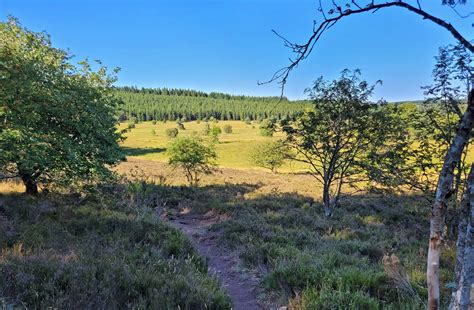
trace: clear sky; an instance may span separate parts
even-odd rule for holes
[[[237,94],[279,96],[277,84],[258,86],[256,82],[268,79],[275,70],[285,65],[291,53],[271,31],[273,28],[292,41],[303,42],[311,32],[314,19],[320,18],[317,8],[317,0],[97,0],[0,0],[0,19],[5,20],[8,15],[16,16],[23,25],[34,31],[47,31],[51,36],[54,45],[71,51],[78,58],[101,59],[106,66],[122,68],[118,84],[151,87],[187,88],[205,91],[216,91]],[[285,95],[292,99],[305,98],[303,91],[320,75],[334,79],[343,68],[360,68],[368,81],[383,80],[383,85],[378,87],[375,97],[393,101],[421,99],[423,95],[420,86],[429,84],[435,56],[439,46],[455,42],[446,30],[402,9],[392,8],[375,13],[349,17],[338,24],[324,35],[311,56],[300,65],[290,76]],[[420,0],[426,10],[453,23],[469,40],[474,38],[473,18],[460,19],[453,11],[440,5],[441,0]],[[461,12],[474,11],[474,1],[469,1]]]

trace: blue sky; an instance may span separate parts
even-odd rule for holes
[[[319,18],[316,0],[154,0],[24,0],[0,0],[0,19],[5,20],[7,15],[14,15],[24,25],[34,31],[48,31],[55,46],[70,50],[78,58],[101,59],[106,66],[122,68],[118,85],[134,85],[148,87],[169,87],[252,95],[279,95],[278,84],[258,86],[256,82],[268,79],[275,70],[285,65],[291,53],[270,30],[276,30],[292,41],[303,42],[311,32],[313,20]],[[368,81],[383,80],[383,85],[378,87],[374,99],[383,98],[390,101],[421,99],[423,95],[419,87],[431,83],[431,73],[438,47],[455,41],[444,29],[399,8],[394,8],[372,14],[354,16],[342,21],[324,35],[312,54],[290,76],[285,95],[293,99],[305,98],[303,91],[320,75],[334,79],[343,68],[360,68]],[[461,19],[450,10],[440,5],[441,0],[421,0],[425,10],[454,23],[468,39],[474,39],[473,18]],[[471,0],[462,11],[474,10]]]

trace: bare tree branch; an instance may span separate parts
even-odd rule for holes
[[[311,53],[314,47],[326,30],[332,27],[340,20],[351,15],[369,12],[374,13],[381,9],[392,7],[400,7],[416,14],[436,24],[450,32],[453,36],[458,41],[471,52],[474,53],[474,45],[462,35],[450,23],[430,14],[422,9],[418,1],[418,8],[403,1],[393,1],[376,4],[372,1],[364,7],[352,0],[352,4],[358,9],[353,9],[349,8],[344,10],[333,1],[333,7],[327,12],[329,15],[338,14],[334,17],[327,17],[322,6],[318,9],[322,14],[324,21],[321,22],[318,27],[314,27],[312,35],[309,38],[306,43],[302,44],[291,43],[290,41],[279,34],[274,29],[273,32],[284,41],[284,45],[290,48],[296,56],[294,59],[290,59],[290,64],[276,71],[270,79],[264,82],[258,82],[258,85],[267,84],[276,81],[281,85],[281,96],[283,96],[285,86],[290,72],[297,67],[299,63],[308,57]],[[453,5],[448,6],[454,9]]]

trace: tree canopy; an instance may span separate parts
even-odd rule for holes
[[[181,168],[184,172],[188,182],[194,186],[198,185],[202,174],[209,174],[213,172],[217,155],[215,151],[214,144],[206,145],[202,139],[196,136],[189,136],[191,137],[178,138],[172,142],[168,150],[169,156],[169,164],[176,168]]]
[[[0,166],[2,177],[21,177],[28,193],[36,194],[38,182],[45,184],[52,182],[65,184],[77,180],[88,182],[110,176],[108,166],[115,164],[123,158],[118,142],[122,135],[116,131],[116,120],[115,112],[118,101],[111,91],[111,86],[115,79],[114,75],[110,75],[105,67],[100,66],[95,72],[86,60],[75,66],[71,61],[71,57],[67,52],[53,47],[47,33],[35,33],[21,26],[17,20],[10,18],[7,22],[0,24]]]
[[[403,165],[407,158],[407,127],[403,124],[400,112],[397,106],[371,103],[369,98],[373,92],[375,85],[370,85],[365,81],[360,79],[360,71],[344,70],[338,80],[326,81],[321,77],[315,81],[313,87],[307,90],[314,103],[314,109],[305,111],[296,121],[283,124],[283,130],[287,135],[287,142],[295,152],[294,159],[308,164],[311,168],[310,172],[323,187],[323,201],[326,215],[331,216],[334,208],[338,203],[341,191],[343,185],[355,186],[362,183],[374,180],[381,184],[395,185],[398,179],[394,173],[395,168]]]

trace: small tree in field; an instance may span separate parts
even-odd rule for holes
[[[217,143],[219,140],[219,136],[222,132],[221,128],[218,126],[214,125],[211,130],[210,133],[212,142],[215,143]]]
[[[313,87],[307,91],[314,102],[314,110],[308,110],[297,118],[295,122],[283,124],[283,130],[287,135],[287,142],[295,151],[294,160],[304,162],[310,166],[310,172],[323,187],[323,203],[326,216],[332,216],[334,208],[338,205],[341,194],[341,189],[344,184],[354,187],[358,184],[373,181],[382,184],[394,185],[397,181],[397,175],[393,172],[406,162],[407,152],[407,129],[397,110],[396,106],[380,105],[369,102],[369,98],[375,88],[364,81],[360,80],[360,72],[344,70],[339,80],[325,81],[321,78],[315,81]]]
[[[184,172],[188,182],[192,186],[197,186],[202,174],[210,174],[214,171],[215,163],[217,156],[213,145],[206,145],[203,140],[196,136],[190,136],[192,137],[178,138],[172,143],[168,150],[169,156],[169,164],[176,168],[181,168]]]
[[[81,62],[79,68],[70,62],[71,56],[65,51],[52,47],[49,37],[46,33],[34,33],[22,27],[16,20],[11,18],[6,23],[0,23],[0,179],[4,177],[20,177],[25,185],[27,194],[36,194],[38,190],[38,183],[53,183],[66,186],[76,181],[81,183],[99,181],[111,175],[108,166],[116,164],[124,157],[118,143],[122,135],[117,130],[116,106],[121,102],[113,95],[111,87],[116,78],[108,74],[106,68],[102,67],[97,71],[93,71],[88,61]]]
[[[227,124],[223,126],[223,129],[224,133],[229,134],[231,134],[233,131],[232,126],[228,124]]]
[[[167,128],[165,132],[167,136],[168,137],[174,139],[172,138],[176,138],[179,132],[177,128]]]
[[[258,166],[263,168],[270,169],[273,173],[277,173],[277,168],[281,167],[288,156],[288,148],[284,143],[280,142],[264,142],[264,143],[257,145],[251,154],[251,159],[254,164]]]

